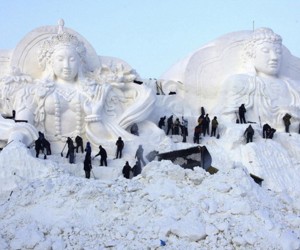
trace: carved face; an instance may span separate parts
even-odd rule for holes
[[[78,74],[80,63],[80,59],[78,53],[72,47],[68,46],[61,46],[63,47],[59,47],[54,51],[52,59],[52,67],[57,81],[66,82],[73,82],[77,76]]]
[[[257,72],[260,73],[268,75],[275,76],[278,74],[280,67],[281,57],[282,51],[282,47],[280,43],[264,42],[256,45],[255,51],[254,66]]]

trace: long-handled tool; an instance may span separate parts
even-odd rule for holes
[[[92,169],[91,170],[91,171],[93,175],[94,179],[96,179],[95,175]]]
[[[61,152],[61,157],[63,157],[63,152],[67,144],[67,142],[66,142]]]

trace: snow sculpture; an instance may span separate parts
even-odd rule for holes
[[[178,81],[184,83],[184,97],[186,105],[186,110],[190,109],[192,114],[199,114],[202,106],[210,113],[218,114],[222,118],[227,118],[231,121],[235,120],[235,112],[240,105],[244,103],[247,109],[247,118],[251,121],[259,122],[259,116],[264,124],[266,122],[275,126],[282,126],[282,116],[288,111],[295,118],[300,119],[299,109],[300,105],[299,85],[300,77],[300,60],[290,54],[287,48],[282,45],[281,37],[268,28],[261,28],[254,31],[244,31],[231,33],[219,38],[198,50],[179,62],[168,70],[161,78],[167,80]]]
[[[274,33],[271,29],[263,28],[254,31],[252,35],[245,45],[245,58],[253,68],[249,74],[239,74],[230,76],[222,85],[221,95],[225,97],[225,106],[222,112],[225,115],[231,115],[235,117],[234,113],[237,111],[239,106],[244,103],[247,110],[247,115],[248,119],[257,121],[261,120],[265,123],[271,124],[277,127],[282,125],[282,118],[286,113],[290,113],[293,118],[300,119],[300,114],[299,110],[300,106],[300,92],[296,82],[290,79],[284,79],[279,76],[279,72],[282,60],[282,40],[280,36]]]
[[[101,65],[100,59],[85,39],[73,31],[63,27],[64,22],[60,19],[58,27],[43,27],[32,32],[18,45],[11,58],[11,65],[14,69],[11,73],[2,78],[1,89],[1,112],[5,114],[15,110],[17,119],[27,120],[31,124],[44,133],[51,142],[65,142],[67,137],[75,137],[79,135],[94,145],[98,145],[121,136],[127,140],[132,139],[134,136],[125,130],[133,124],[143,121],[152,111],[152,107],[155,100],[155,95],[150,88],[132,82],[137,76],[135,71],[119,61],[115,64],[110,66]]]

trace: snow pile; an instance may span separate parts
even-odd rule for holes
[[[286,193],[277,193],[260,187],[254,182],[245,168],[237,166],[222,170],[212,176],[199,167],[192,170],[184,169],[167,161],[153,161],[144,168],[142,174],[130,180],[125,179],[120,175],[115,178],[99,180],[87,179],[69,174],[65,167],[67,164],[56,164],[34,158],[29,154],[22,156],[28,170],[23,172],[23,181],[15,188],[5,188],[14,187],[16,183],[11,172],[5,170],[1,163],[2,180],[7,179],[6,183],[0,182],[1,190],[5,190],[1,195],[0,218],[0,249],[116,249],[159,249],[162,241],[166,243],[165,249],[300,249],[300,226],[299,208],[295,207]],[[21,145],[8,147],[6,154],[21,152]],[[15,169],[24,162],[14,162]],[[39,161],[44,162],[39,166],[35,165]],[[3,151],[0,156],[6,159]],[[35,160],[34,166],[29,164]]]
[[[51,161],[45,161],[41,159],[38,159],[31,157],[31,153],[29,149],[19,142],[13,142],[3,149],[0,155],[0,173],[1,191],[8,191],[16,187],[19,183],[23,181],[27,181],[39,178],[50,178],[59,174],[61,170],[55,162]]]

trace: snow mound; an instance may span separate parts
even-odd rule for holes
[[[5,147],[2,151],[0,155],[0,174],[1,190],[6,191],[14,189],[20,182],[33,180],[41,178],[50,178],[59,174],[61,170],[59,170],[58,166],[55,162],[51,161],[45,161],[41,159],[32,157],[29,149],[23,144],[19,142],[12,142]]]
[[[41,165],[31,165],[30,161],[41,161],[27,155],[28,164],[25,164],[27,180],[19,183],[12,191],[11,196],[1,200],[0,215],[0,249],[7,249],[158,249],[163,240],[168,249],[300,249],[299,209],[284,201],[284,197],[260,187],[249,177],[249,173],[242,166],[220,171],[212,176],[201,168],[191,170],[182,168],[167,161],[153,161],[144,168],[142,174],[129,180],[120,176],[114,180],[98,180],[72,176],[61,168],[42,161]],[[11,154],[15,148],[7,148],[7,154]],[[23,156],[21,151],[17,153],[18,157],[25,156],[25,148]],[[13,174],[5,177],[13,178]],[[5,188],[2,181],[1,188]]]

